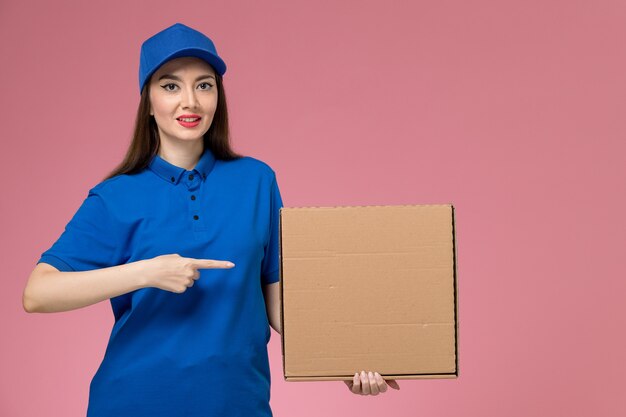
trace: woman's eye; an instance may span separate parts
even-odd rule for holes
[[[203,83],[201,83],[200,86],[206,86],[203,88],[201,89],[207,90],[211,88],[213,86],[209,83],[205,82]]]
[[[171,83],[164,85],[161,87],[163,88],[167,91],[172,91],[175,89],[171,88],[167,88],[170,87],[178,87],[174,84]]]

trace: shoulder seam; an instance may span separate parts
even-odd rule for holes
[[[105,187],[105,186],[122,178],[122,175],[117,175],[117,176],[101,181],[92,187],[91,190],[96,191]]]
[[[243,157],[258,164],[264,167],[272,174],[275,175],[275,171],[274,170],[269,164],[264,161],[251,156],[246,155],[246,156]]]

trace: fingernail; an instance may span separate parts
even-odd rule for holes
[[[227,262],[226,265],[231,267],[235,266],[235,264],[231,262]]]

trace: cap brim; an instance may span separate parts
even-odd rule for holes
[[[144,83],[141,87],[141,91],[146,84],[147,84],[154,73],[165,63],[173,59],[183,57],[196,57],[205,61],[211,65],[216,72],[223,76],[227,69],[224,61],[220,58],[207,50],[196,48],[186,48],[177,51],[165,57],[156,65],[154,70],[149,73],[145,78]]]

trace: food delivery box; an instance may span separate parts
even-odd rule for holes
[[[458,378],[458,294],[454,208],[452,204],[312,207],[283,207],[280,211],[280,286],[283,368],[285,381],[351,380],[357,371],[377,371],[386,379]]]

